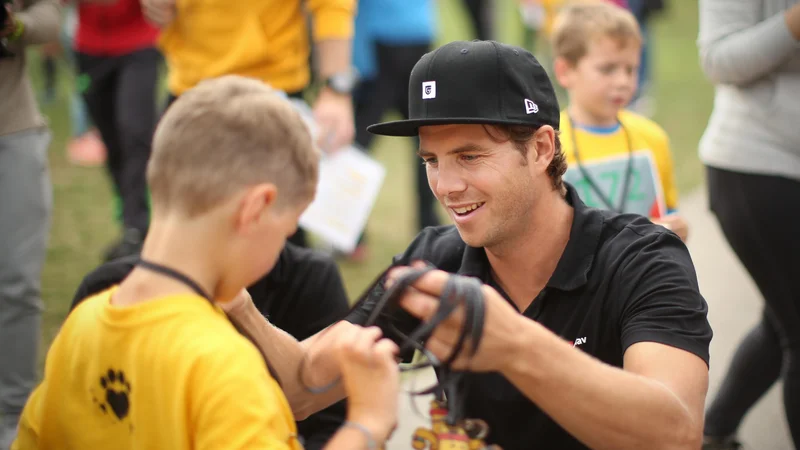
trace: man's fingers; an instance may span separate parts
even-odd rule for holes
[[[442,292],[448,280],[451,275],[441,270],[432,270],[415,281],[411,286],[420,291],[438,297]],[[390,286],[401,277],[413,269],[406,266],[403,266],[391,269],[387,275],[387,286]]]
[[[403,296],[400,301],[400,306],[412,315],[423,321],[428,321],[434,316],[440,305],[440,301],[438,298],[418,291],[411,290]],[[458,305],[438,327],[452,327],[457,329],[461,329],[465,316],[463,305]]]

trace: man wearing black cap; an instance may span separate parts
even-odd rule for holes
[[[483,334],[474,356],[461,355],[451,368],[471,371],[464,375],[463,416],[483,420],[490,426],[487,441],[506,449],[697,449],[701,446],[704,401],[707,389],[709,348],[712,333],[689,252],[677,235],[637,215],[626,215],[585,207],[574,188],[561,180],[566,167],[558,139],[559,107],[549,78],[535,58],[526,50],[489,41],[453,42],[423,56],[410,75],[410,119],[371,126],[372,133],[395,136],[419,135],[430,186],[456,225],[424,229],[393,265],[405,267],[421,259],[441,269],[424,275],[400,301],[407,313],[394,309],[377,322],[388,336],[398,329],[407,334],[434,315],[445,283],[455,275],[473,277],[483,282]],[[335,375],[325,360],[323,334],[301,347],[271,332],[269,344],[281,356],[284,372],[311,346],[312,357],[306,371],[319,381]],[[424,345],[442,361],[456,349],[467,309],[463,309],[440,323]],[[384,291],[380,284],[351,311],[346,321],[363,325]],[[406,268],[391,271],[392,280]]]

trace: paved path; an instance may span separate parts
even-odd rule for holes
[[[713,398],[733,354],[740,340],[749,328],[755,324],[760,316],[762,300],[751,280],[731,251],[723,237],[715,220],[707,208],[706,197],[703,190],[692,193],[683,199],[682,211],[690,222],[691,232],[689,247],[697,269],[701,289],[709,304],[709,318],[715,334],[711,346],[711,363],[709,399]],[[777,385],[765,395],[745,419],[740,431],[740,437],[746,445],[746,450],[792,450],[792,446],[781,403],[782,387]],[[408,396],[404,396],[401,404],[400,424],[386,450],[410,450],[410,437],[417,426],[426,426],[426,420],[413,412]],[[414,386],[406,385],[406,390],[418,389],[429,386],[432,381],[432,372],[417,375]],[[427,415],[427,398],[417,398],[420,413]]]

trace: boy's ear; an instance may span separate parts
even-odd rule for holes
[[[249,188],[242,197],[238,211],[237,226],[240,230],[248,230],[252,227],[261,224],[270,210],[273,209],[277,201],[278,190],[274,184],[268,183],[263,183]]]
[[[563,57],[556,57],[554,60],[554,74],[557,81],[564,89],[570,89],[573,69],[573,65]]]

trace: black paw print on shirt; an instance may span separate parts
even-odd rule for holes
[[[126,379],[122,371],[116,371],[109,369],[107,373],[100,378],[100,384],[104,391],[105,395],[104,401],[98,402],[101,410],[105,413],[112,412],[120,420],[124,419],[128,415],[130,407],[130,401],[129,397],[131,390],[130,384]]]

